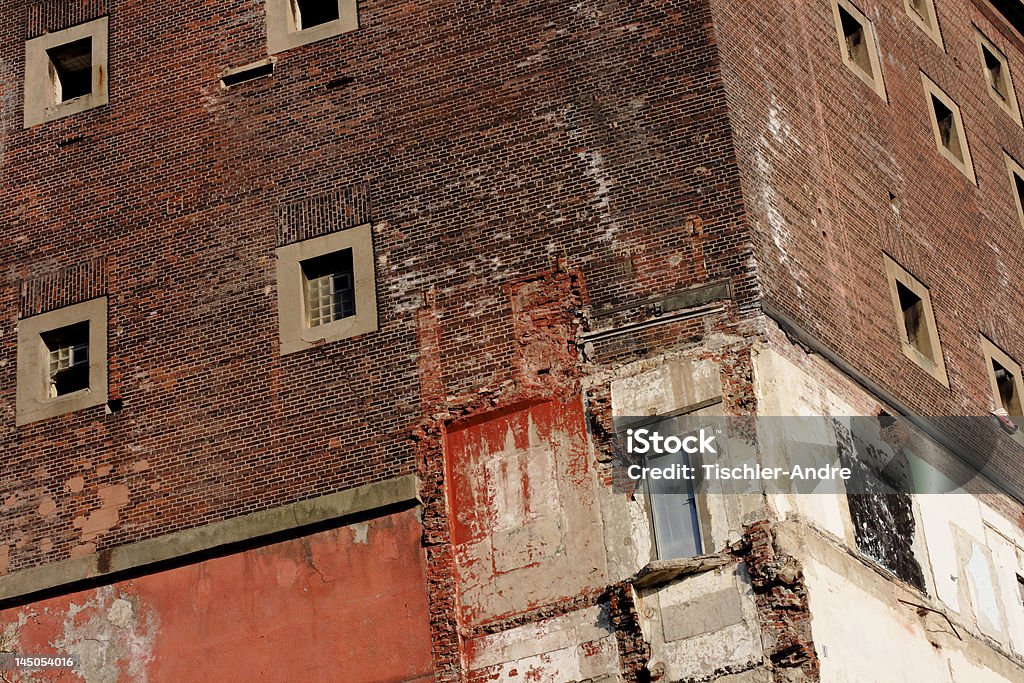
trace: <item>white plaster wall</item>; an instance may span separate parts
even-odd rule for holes
[[[836,572],[821,561],[805,560],[804,571],[809,591],[815,646],[820,658],[823,683],[846,683],[924,681],[931,683],[1012,683],[1014,679],[990,669],[955,649],[933,646],[914,608],[889,600],[883,600],[859,586],[844,573]]]
[[[725,667],[737,667],[762,661],[763,649],[751,585],[742,565],[728,565],[720,569],[684,578],[641,594],[638,606],[643,633],[652,646],[651,665],[664,664],[666,681],[700,679],[712,671]],[[714,630],[679,639],[672,639],[671,628],[665,625],[672,611],[695,606],[710,615],[738,609],[739,621]]]
[[[468,666],[470,671],[488,670],[489,680],[502,681],[535,681],[539,683],[563,683],[607,676],[615,677],[619,674],[619,661],[616,640],[606,617],[599,606],[595,606],[564,615],[477,638],[469,643]]]
[[[1024,530],[974,494],[946,494],[915,495],[915,555],[924,570],[928,595],[919,596],[922,602],[947,609],[963,628],[964,624],[976,635],[988,636],[1019,656],[1024,654],[1024,600],[1017,582],[1017,573],[1024,575]],[[827,646],[833,662],[822,659],[824,670],[832,670],[835,678],[822,680],[934,680],[922,674],[912,673],[915,660],[928,661],[932,648],[923,632],[901,613],[894,613],[867,592],[855,590],[825,568],[812,566],[818,586],[810,593],[815,643]],[[882,405],[818,357],[805,355],[798,347],[764,347],[754,356],[755,382],[760,415],[864,415]],[[805,495],[781,495],[768,497],[781,518],[806,521],[856,552],[846,499],[841,496]],[[771,457],[786,461],[786,448],[783,442],[797,436],[807,443],[830,442],[829,435],[785,434],[773,445],[769,434],[761,442]],[[866,639],[868,644],[847,662],[837,665],[828,640]],[[869,672],[891,657],[894,663],[907,662],[906,677],[879,678]],[[943,659],[942,665],[922,664],[942,681],[949,680],[950,667],[971,671],[969,662],[951,663]],[[978,679],[963,677],[955,681],[989,680],[985,671],[977,670]],[[852,632],[844,624],[857,624]],[[842,613],[842,619],[828,617]]]

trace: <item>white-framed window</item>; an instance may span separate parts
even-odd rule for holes
[[[977,183],[968,143],[959,107],[949,96],[922,72],[922,82],[928,111],[938,152],[966,176],[973,183]]]
[[[933,0],[904,0],[905,10],[909,17],[942,49],[943,46],[937,14]]]
[[[997,411],[1002,410],[1007,416],[1021,418],[1024,414],[1022,407],[1022,398],[1024,391],[1020,365],[988,338],[982,336],[981,340],[994,406]]]
[[[990,40],[975,27],[974,33],[979,52],[980,61],[987,85],[986,91],[991,99],[1008,115],[1019,125],[1022,125],[1021,113],[1016,95],[1008,62],[1003,52]]]
[[[905,356],[912,360],[940,383],[948,386],[948,380],[928,288],[887,255],[883,255],[886,273],[895,314],[902,349]]]

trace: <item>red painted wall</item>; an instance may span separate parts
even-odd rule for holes
[[[127,581],[0,612],[0,634],[16,633],[15,651],[36,654],[81,654],[88,680],[155,681],[267,681],[396,682],[432,680],[431,648],[424,562],[415,510],[390,516]]]
[[[596,483],[581,402],[579,398],[518,406],[490,414],[484,419],[449,431],[445,445],[452,533],[460,594],[460,613],[464,623],[474,626],[543,606],[604,585],[607,577],[600,518],[594,490]]]

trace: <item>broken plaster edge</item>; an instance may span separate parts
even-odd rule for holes
[[[0,603],[94,578],[143,567],[232,544],[403,503],[418,501],[418,482],[415,475],[406,475],[263,511],[169,534],[111,549],[106,566],[101,570],[101,554],[92,554],[0,576]]]

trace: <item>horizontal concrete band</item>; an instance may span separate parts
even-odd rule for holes
[[[111,574],[140,568],[228,545],[251,540],[277,533],[417,500],[417,480],[413,474],[402,477],[365,485],[317,498],[304,501],[142,541],[83,557],[62,561],[0,577],[0,602]]]

